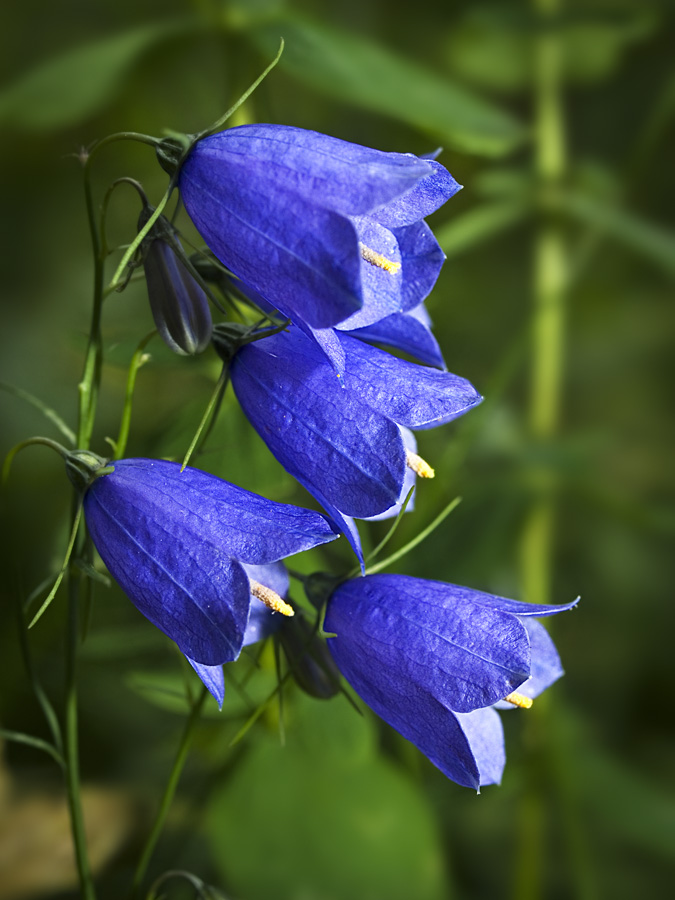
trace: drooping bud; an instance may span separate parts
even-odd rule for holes
[[[340,674],[325,642],[308,622],[299,615],[291,619],[284,619],[279,633],[280,639],[293,675],[298,685],[309,695],[319,699],[330,699],[340,691]]]
[[[151,310],[159,334],[170,349],[181,355],[194,355],[203,351],[209,344],[212,331],[212,322],[207,295],[179,256],[181,248],[174,229],[166,218],[160,217],[142,244],[143,262]],[[146,206],[141,212],[138,225],[139,229],[145,225],[153,212],[152,207]]]

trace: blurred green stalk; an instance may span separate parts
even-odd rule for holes
[[[530,435],[535,444],[545,445],[555,437],[559,427],[563,374],[563,358],[565,335],[565,301],[567,274],[567,260],[563,234],[555,215],[544,210],[535,239],[533,283],[534,302],[532,332],[532,372],[529,423]],[[546,28],[546,22],[559,12],[560,0],[532,0],[541,20],[540,31],[535,40],[534,54],[535,104],[535,167],[540,194],[544,200],[558,189],[566,170],[565,127],[562,106],[562,41],[552,25]],[[541,469],[535,475],[535,496],[524,526],[522,545],[522,577],[524,596],[530,602],[549,603],[551,594],[554,516],[553,479],[551,470]]]
[[[531,443],[540,450],[543,461],[532,470],[532,501],[523,526],[521,549],[521,577],[525,600],[539,604],[551,603],[554,562],[557,474],[547,462],[547,450],[558,435],[564,378],[566,300],[569,281],[569,262],[563,229],[554,208],[555,195],[562,189],[567,167],[564,112],[562,103],[564,38],[561,32],[561,0],[532,0],[540,25],[534,41],[535,169],[541,203],[539,225],[534,242],[531,394],[528,425]],[[519,844],[514,884],[515,900],[538,900],[546,894],[547,830],[551,825],[544,788],[547,780],[554,787],[567,854],[569,875],[574,898],[590,900],[596,895],[590,858],[581,826],[579,809],[564,747],[559,745],[564,729],[552,721],[554,713],[548,702],[540,700],[534,716],[528,721],[530,742],[544,751],[546,771],[531,771],[520,810]]]
[[[560,16],[561,0],[532,0],[539,24],[533,47],[535,123],[534,165],[542,206],[534,244],[531,389],[528,428],[531,442],[542,449],[553,440],[559,428],[564,362],[567,261],[564,237],[554,213],[547,211],[546,198],[558,190],[566,171],[565,121],[562,106],[562,42],[556,20]],[[555,475],[544,463],[532,471],[532,500],[524,523],[521,541],[521,576],[524,600],[540,604],[550,603],[553,572],[555,505]],[[531,771],[521,802],[513,897],[517,900],[536,900],[544,896],[546,863],[546,811],[539,778]],[[528,723],[536,747],[542,740],[542,713],[545,717],[547,704],[542,703]]]

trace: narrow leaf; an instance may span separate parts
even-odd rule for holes
[[[76,442],[76,438],[74,433],[66,424],[56,411],[46,405],[43,401],[21,388],[17,387],[5,382],[0,381],[0,389],[5,391],[23,400],[39,410],[45,417],[54,424],[65,438],[74,446]]]
[[[525,219],[529,211],[528,205],[518,201],[500,201],[475,207],[461,215],[453,218],[444,226],[436,230],[437,240],[448,257],[455,256],[487,241],[517,224]]]
[[[31,131],[39,132],[73,125],[99,110],[115,96],[132,67],[150,48],[174,34],[184,34],[194,21],[190,19],[181,19],[162,24],[153,24],[87,43],[68,50],[40,64],[0,91],[0,123]]]
[[[525,129],[508,113],[449,79],[395,54],[368,39],[332,27],[328,29],[288,13],[271,23],[254,26],[248,32],[256,45],[267,55],[274,53],[281,33],[286,39],[286,48],[279,66],[306,84],[339,100],[394,117],[422,130],[429,131],[460,150],[492,156],[507,153],[525,138]]]
[[[641,254],[659,266],[671,277],[675,277],[675,232],[645,220],[627,210],[613,206],[591,196],[578,192],[563,194],[558,201],[560,208],[575,218],[597,228]]]
[[[22,733],[0,728],[0,737],[14,742],[23,744],[48,753],[58,764],[61,768],[65,769],[65,763],[63,758],[53,745],[41,739]]]

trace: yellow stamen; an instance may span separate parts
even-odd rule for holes
[[[360,242],[359,245],[361,256],[367,262],[392,274],[397,274],[401,267],[401,263],[393,261]]]
[[[533,704],[533,700],[530,698],[518,692],[512,692],[504,698],[504,700],[520,708],[527,709],[531,708]]]
[[[420,477],[425,478],[435,478],[435,470],[419,455],[409,450],[406,450],[406,464],[411,469]]]
[[[288,604],[273,590],[251,579],[250,582],[250,587],[252,595],[264,603],[270,609],[274,612],[278,612],[287,616],[294,616],[294,609]]]

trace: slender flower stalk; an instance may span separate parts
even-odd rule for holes
[[[562,0],[533,0],[533,6],[540,18],[540,29],[535,40],[535,167],[543,208],[534,244],[532,357],[529,429],[533,441],[543,444],[553,441],[559,431],[564,379],[566,301],[569,279],[568,255],[562,228],[554,213],[546,210],[546,199],[560,188],[567,172],[567,155],[563,101],[563,42],[555,24],[562,11]],[[521,577],[524,595],[534,603],[550,603],[553,582],[556,476],[550,471],[534,472],[534,495],[524,523],[521,539]],[[542,820],[544,815],[541,796],[530,787],[523,798],[514,891],[519,900],[540,900],[545,891],[542,866],[535,862],[545,860]],[[571,863],[570,870],[576,896],[588,900],[595,897],[587,846],[578,829],[579,814],[572,811],[570,797],[561,789],[561,801]],[[544,727],[541,718],[531,725]],[[549,743],[551,755],[559,751]],[[547,713],[545,704],[540,715]]]

